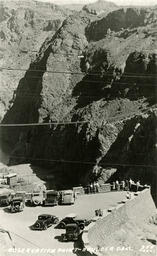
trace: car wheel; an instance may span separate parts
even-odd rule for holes
[[[64,234],[61,235],[61,239],[64,243],[66,240],[66,238]]]
[[[55,218],[53,223],[56,224],[60,221],[59,220],[58,218]]]
[[[63,221],[61,224],[60,222],[60,227],[64,229],[66,225]]]
[[[80,224],[79,226],[82,231],[84,228],[84,224]]]
[[[44,225],[43,228],[43,230],[47,230],[47,225]]]
[[[38,200],[35,200],[33,201],[34,205],[38,206],[40,203]]]

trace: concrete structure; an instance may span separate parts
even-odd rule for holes
[[[7,185],[11,186],[11,187],[16,185],[17,181],[17,174],[15,173],[11,173],[6,176],[7,181]]]
[[[77,187],[73,187],[73,190],[76,195],[80,195],[84,194],[84,188],[81,186]]]
[[[99,192],[101,193],[106,192],[110,192],[111,190],[111,184],[109,183],[104,183],[106,184],[101,184],[98,189]]]
[[[0,256],[8,256],[10,255],[9,250],[10,249],[14,249],[15,247],[11,236],[9,231],[6,230],[0,227],[0,246],[1,244],[0,249]]]
[[[117,206],[109,209],[105,209],[103,212],[103,216],[94,218],[92,223],[87,227],[85,229],[82,237],[84,245],[90,255],[94,256],[95,255],[109,255],[104,253],[100,253],[99,248],[105,247],[105,241],[107,241],[106,244],[108,244],[109,238],[116,232],[121,232],[121,230],[125,231],[126,226],[132,225],[132,229],[136,228],[139,224],[143,225],[151,216],[157,213],[156,208],[150,193],[150,188],[145,188],[142,192],[133,193],[132,199],[127,200],[127,199],[117,204]],[[151,254],[154,255],[156,254]]]

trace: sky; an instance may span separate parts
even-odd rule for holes
[[[157,0],[109,0],[111,1],[118,5],[153,5],[157,4]],[[97,0],[40,0],[38,1],[52,2],[56,4],[58,3],[59,4],[65,4],[70,3],[74,4],[75,3],[86,4],[91,2],[95,2]]]

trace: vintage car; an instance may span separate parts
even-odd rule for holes
[[[80,233],[80,229],[78,225],[79,224],[74,223],[72,224],[67,224],[65,230],[66,228],[66,233],[61,235],[62,240],[63,242],[66,241],[77,241],[79,237]]]
[[[11,212],[13,213],[18,212],[19,212],[23,211],[24,207],[24,201],[22,197],[16,197],[18,198],[13,198],[11,202],[10,203],[10,207],[9,207]]]
[[[42,205],[44,200],[43,193],[42,191],[38,192],[33,192],[31,195],[31,200],[30,201],[31,205],[36,205],[34,206],[41,205]]]
[[[44,198],[43,205],[46,206],[56,206],[58,204],[59,194],[57,191],[53,190],[48,190],[44,191]]]
[[[62,190],[61,192],[60,190],[59,203],[61,205],[63,205],[74,204],[75,200],[75,194],[73,190]]]
[[[76,216],[76,214],[70,214],[68,215],[59,222],[55,228],[59,228],[63,229],[66,228],[67,223],[68,224],[74,224],[74,223],[78,225],[80,229],[84,229],[85,226],[89,225],[91,221],[89,221],[85,219],[78,219]]]
[[[8,206],[10,203],[12,196],[13,191],[9,189],[5,188],[1,188],[0,191],[0,206]]]
[[[46,229],[54,224],[58,223],[59,221],[58,217],[57,217],[53,215],[47,214],[43,214],[39,215],[37,220],[30,228],[33,230],[46,230]]]

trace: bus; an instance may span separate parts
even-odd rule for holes
[[[64,190],[60,192],[60,196],[59,203],[63,205],[66,204],[74,204],[75,200],[75,192],[74,194],[73,190]]]

